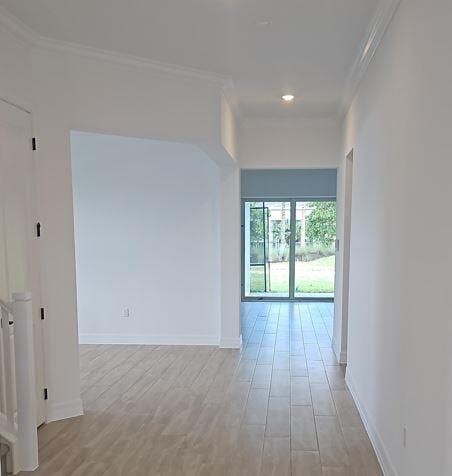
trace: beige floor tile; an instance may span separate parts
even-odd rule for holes
[[[367,476],[383,476],[379,464],[364,428],[355,428],[347,427],[342,429],[345,441],[350,457],[350,467],[353,471],[353,475],[364,474]]]
[[[304,356],[295,355],[291,355],[290,358],[290,373],[292,377],[307,377],[308,375],[306,360]]]
[[[288,352],[284,352],[276,351],[274,355],[273,368],[275,370],[289,370],[289,354]]]
[[[361,418],[355,405],[352,396],[348,390],[333,390],[332,394],[336,407],[339,420],[342,427],[347,427],[358,428],[364,431],[364,429]]]
[[[270,391],[270,397],[290,397],[290,374],[288,370],[273,370],[272,375]]]
[[[312,405],[310,385],[309,384],[309,379],[306,377],[296,377],[290,379],[290,387],[291,405]]]
[[[286,437],[278,438],[269,438],[265,437],[261,476],[291,476],[291,463],[290,458],[291,454],[290,445],[290,438]]]
[[[243,425],[240,429],[233,454],[230,460],[230,467],[227,474],[233,476],[245,476],[260,475],[262,456],[263,451],[265,426],[263,425]]]
[[[336,411],[329,385],[327,384],[317,384],[313,383],[311,386],[311,391],[312,399],[314,410],[314,414],[320,416],[336,416]]]
[[[332,366],[325,365],[325,369],[330,387],[333,390],[344,390],[348,388],[345,381],[345,366],[341,365],[340,367],[336,365]]]
[[[271,397],[269,401],[266,430],[266,437],[290,437],[290,405],[288,397]]]
[[[262,347],[259,352],[259,353],[257,361],[258,364],[268,364],[272,365],[273,363],[274,352],[274,348],[268,347]]]
[[[336,417],[326,416],[317,416],[315,418],[322,466],[329,467],[340,467],[345,468],[349,467],[349,457],[345,442],[338,419]]]
[[[318,444],[313,410],[311,406],[291,406],[291,447],[293,450],[314,451],[318,451]]]
[[[318,452],[296,451],[292,451],[292,476],[322,476],[322,471],[319,454]]]
[[[252,381],[252,388],[260,388],[269,389],[271,381],[272,373],[272,365],[262,365],[258,364],[255,368],[254,375]]]
[[[244,424],[251,424],[264,425],[266,424],[268,405],[269,395],[269,391],[266,389],[258,389],[252,388],[249,393],[248,400],[246,406],[244,418]]]

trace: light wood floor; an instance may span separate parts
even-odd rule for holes
[[[247,303],[242,305],[243,352],[212,347],[86,345],[80,347],[85,416],[46,425],[39,430],[40,469],[32,474],[49,476],[134,475],[221,475],[371,476],[382,475],[370,443],[344,380],[344,369],[337,365],[331,349],[332,305],[328,303]]]

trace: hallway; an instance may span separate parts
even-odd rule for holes
[[[50,476],[133,475],[216,475],[378,476],[382,474],[356,409],[344,382],[344,369],[336,364],[331,348],[332,303],[243,303],[242,308],[243,352],[212,347],[87,345],[80,346],[82,387],[85,416],[48,424],[39,430],[40,469],[31,474]]]

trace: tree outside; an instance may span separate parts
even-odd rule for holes
[[[335,250],[334,245],[336,237],[336,203],[332,201],[318,201],[314,202],[297,202],[295,234],[295,294],[332,294],[334,290]],[[252,204],[250,216],[251,262],[265,264],[265,271],[272,285],[266,292],[275,293],[286,293],[288,288],[289,251],[290,235],[290,209],[287,202],[258,202]],[[251,292],[262,292],[264,288],[264,269],[251,267],[250,271],[251,277]],[[268,255],[264,257],[264,243]]]
[[[331,201],[320,201],[308,204],[313,208],[306,221],[306,233],[308,241],[313,244],[322,244],[323,246],[330,247],[333,245],[336,238],[336,203]]]

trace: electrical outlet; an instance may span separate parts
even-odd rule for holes
[[[123,318],[129,318],[130,316],[130,309],[127,307],[126,307],[122,309],[121,316]]]

